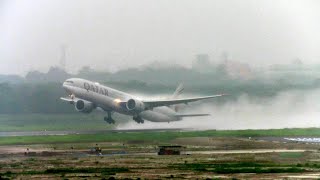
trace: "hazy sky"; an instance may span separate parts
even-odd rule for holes
[[[0,0],[0,74],[25,74],[29,69],[45,71],[52,65],[58,65],[62,43],[67,46],[67,70],[74,72],[84,65],[89,65],[94,68],[112,70],[146,64],[156,60],[176,63],[190,66],[195,54],[200,53],[207,53],[213,57],[212,61],[218,61],[222,52],[228,52],[232,59],[256,65],[266,65],[276,63],[289,63],[295,58],[299,57],[306,63],[320,63],[320,1],[316,0],[161,0],[114,0],[110,1],[86,0]]]

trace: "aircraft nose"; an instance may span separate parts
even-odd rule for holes
[[[64,81],[63,85],[62,85],[64,89],[68,89],[73,83],[73,81],[72,81],[68,79],[69,80]]]
[[[67,93],[68,94],[72,94],[70,88],[70,86],[68,82],[64,82],[62,85],[62,86],[65,90]]]
[[[66,88],[67,85],[66,84],[68,83],[64,82],[62,85],[63,88]]]

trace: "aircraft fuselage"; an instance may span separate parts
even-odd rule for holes
[[[157,107],[139,112],[135,111],[131,111],[124,107],[124,105],[118,102],[123,102],[132,99],[139,99],[132,95],[116,90],[98,83],[82,79],[76,78],[72,78],[67,80],[63,83],[63,87],[72,98],[84,100],[93,104],[95,108],[99,107],[105,111],[109,112],[113,111],[122,114],[136,116],[145,120],[156,122],[163,122],[178,121],[183,119],[175,116],[176,112],[172,109],[166,106]]]

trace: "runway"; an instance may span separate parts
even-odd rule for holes
[[[26,131],[6,132],[0,132],[0,137],[4,137],[21,136],[36,136],[55,135],[63,135],[82,134],[96,134],[111,133],[138,132],[158,132],[177,131],[186,131],[189,129],[168,128],[170,129],[131,129],[111,130],[100,130],[94,131],[96,130],[78,131]]]
[[[254,139],[261,140],[277,142],[282,142],[289,143],[287,142],[306,143],[312,143],[319,144],[320,142],[320,138],[318,137],[307,137],[296,136],[292,137],[259,137]]]

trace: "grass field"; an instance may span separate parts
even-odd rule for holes
[[[301,152],[282,152],[281,154],[280,152],[280,157],[283,158],[299,158],[303,157],[303,153]]]
[[[285,129],[263,130],[219,130],[197,131],[175,132],[131,132],[111,133],[89,134],[70,135],[52,136],[35,136],[13,137],[0,137],[0,144],[30,144],[53,143],[93,142],[117,142],[131,141],[140,140],[154,142],[160,142],[164,143],[177,138],[190,137],[256,137],[269,136],[278,137],[287,136],[285,137],[294,136],[307,136],[320,137],[320,128],[308,128],[300,129]],[[10,115],[0,115],[0,132],[17,131],[69,131],[67,130],[77,131],[106,130],[114,128],[114,125],[110,125],[103,121],[104,113],[98,113],[86,114],[77,113],[73,114],[32,114]],[[115,115],[115,118],[121,122],[127,121],[123,117]]]
[[[21,114],[11,115],[13,114],[7,115],[0,115],[0,131],[46,131],[44,130],[51,131],[76,130],[104,130],[112,128],[114,126],[108,124],[103,120],[104,114],[102,113],[94,113],[88,114],[76,113],[71,114]],[[117,119],[121,121],[123,117],[117,117]]]
[[[68,135],[42,136],[32,136],[10,137],[0,137],[0,145],[11,144],[32,144],[55,143],[62,143],[85,142],[115,142],[138,141],[144,141],[165,143],[169,141],[177,138],[186,137],[257,137],[270,136],[279,137],[286,136],[284,137],[295,136],[307,136],[320,137],[320,128],[307,128],[303,129],[283,129],[261,130],[220,130],[196,131],[174,132],[129,132],[111,133],[89,134]]]
[[[125,155],[114,155],[100,156],[89,154],[85,150],[73,152],[64,148],[65,154],[46,155],[40,152],[36,154],[23,156],[16,154],[2,155],[0,163],[0,178],[17,179],[292,179],[291,176],[296,176],[293,179],[319,179],[320,164],[318,161],[312,162],[312,160],[318,159],[317,152],[305,152],[303,158],[279,158],[279,153],[262,153],[252,154],[248,153],[238,154],[198,154],[166,156],[148,155],[143,154],[150,151],[150,146],[145,144],[140,146],[145,148],[137,148],[133,146],[126,147],[125,151],[129,153]],[[103,153],[118,151],[123,151],[123,147],[117,147],[110,145],[109,147],[105,147]],[[226,144],[230,143],[226,138]],[[132,153],[137,152],[138,154]]]
[[[295,173],[306,172],[308,167],[308,166],[304,165],[286,164],[281,164],[262,163],[246,162],[242,162],[240,163],[216,163],[218,164],[202,163],[176,164],[172,166],[174,167],[183,170],[204,171],[214,172],[217,173],[221,174],[240,173],[255,173],[259,174],[264,173]],[[317,168],[317,166],[314,167]]]

